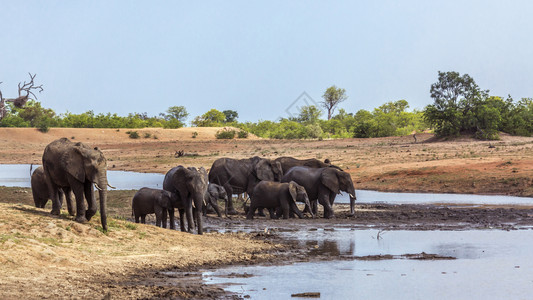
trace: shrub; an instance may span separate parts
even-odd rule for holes
[[[198,132],[196,131],[192,133],[192,138],[196,138],[198,136]]]
[[[140,137],[137,131],[129,131],[125,133],[128,134],[130,138],[134,139],[138,139]]]
[[[232,139],[235,137],[236,131],[232,129],[224,128],[224,129],[217,131],[216,135],[215,135],[217,139]]]
[[[249,134],[250,133],[246,131],[241,129],[241,130],[238,131],[237,136],[239,138],[247,138]]]
[[[152,136],[151,133],[145,133],[144,136],[144,138],[150,138]]]

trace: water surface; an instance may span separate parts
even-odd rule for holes
[[[302,245],[333,257],[344,255],[362,256],[384,254],[398,255],[419,253],[423,252],[456,257],[456,260],[418,260],[400,259],[371,261],[363,260],[339,260],[301,263],[279,266],[258,266],[232,267],[203,273],[204,279],[207,283],[223,284],[228,291],[250,295],[252,299],[291,299],[291,294],[307,292],[321,292],[321,299],[530,299],[533,288],[533,258],[531,251],[533,244],[533,230],[521,230],[508,232],[495,230],[471,231],[393,231],[381,232],[378,240],[378,230],[345,230],[299,232],[287,233],[288,236],[297,236]],[[226,278],[231,273],[255,275],[247,278]]]

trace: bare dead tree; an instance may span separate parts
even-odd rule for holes
[[[37,97],[33,91],[38,91],[39,93],[43,91],[42,85],[35,85],[34,80],[36,74],[33,75],[29,72],[30,80],[29,82],[24,81],[23,84],[19,82],[18,87],[18,92],[19,96],[16,98],[4,98],[0,89],[0,120],[4,118],[7,112],[6,106],[6,102],[12,102],[16,108],[23,108],[29,99],[30,95],[31,95],[33,99],[37,99]]]

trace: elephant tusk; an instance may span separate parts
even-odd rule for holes
[[[353,196],[350,192],[349,196],[353,198],[356,198],[354,194]]]
[[[97,183],[93,183],[96,189],[100,191],[102,191],[102,188],[99,187]]]
[[[113,188],[111,189],[115,189],[117,188],[112,186],[108,183],[107,182],[108,187]]]

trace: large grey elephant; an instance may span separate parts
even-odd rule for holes
[[[280,163],[269,159],[266,159],[257,156],[247,159],[241,159],[221,158],[216,160],[213,164],[209,172],[209,182],[223,186],[228,196],[226,208],[229,214],[237,214],[233,206],[232,195],[246,192],[251,197],[253,197],[253,189],[258,182],[263,181],[280,181],[283,175],[283,171]]]
[[[167,218],[167,213],[173,214],[174,210],[171,198],[172,196],[170,192],[163,190],[144,187],[137,191],[132,200],[132,213],[135,218],[135,222],[139,224],[139,218],[141,219],[141,223],[145,224],[145,218],[147,214],[155,213],[156,217],[156,226],[166,228]],[[174,225],[172,221],[169,228],[174,229]]]
[[[50,194],[46,180],[46,176],[44,172],[44,167],[40,166],[31,174],[31,185],[32,193],[35,205],[38,208],[44,208],[50,198]],[[59,188],[58,192],[59,200],[62,207],[64,197],[66,199],[68,211],[71,216],[75,216],[75,208],[72,200],[70,188]]]
[[[275,161],[280,163],[282,167],[283,172],[286,173],[293,167],[298,166],[304,166],[314,168],[334,167],[342,171],[340,167],[332,165],[329,159],[325,159],[324,162],[318,160],[313,158],[307,159],[298,159],[291,157],[280,157],[275,159]]]
[[[186,168],[182,166],[177,166],[168,171],[164,179],[163,185],[163,189],[172,193],[172,200],[173,208],[177,208],[180,214],[180,227],[181,231],[186,231],[184,220],[186,214],[188,225],[188,231],[192,232],[195,222],[198,229],[198,234],[203,234],[203,228],[201,208],[202,208],[207,187],[207,171],[202,167],[198,169],[191,167]],[[175,223],[173,209],[170,218],[171,224]],[[194,207],[194,217],[193,216],[193,209]]]
[[[287,182],[294,181],[305,188],[311,203],[312,212],[317,215],[317,200],[324,208],[324,218],[331,218],[335,216],[332,208],[336,195],[342,191],[347,192],[350,196],[350,213],[354,216],[355,196],[355,190],[351,176],[347,173],[331,167],[323,168],[313,168],[300,166],[291,168],[282,178],[282,182]]]
[[[221,217],[221,213],[218,204],[218,200],[223,198],[226,203],[228,201],[228,197],[225,190],[222,186],[213,183],[209,183],[208,187],[204,196],[204,201],[202,211],[203,209],[203,216],[206,216],[209,206],[213,208],[219,217]],[[227,217],[227,210],[225,210],[225,214]]]
[[[260,181],[255,187],[253,192],[254,196],[251,200],[250,207],[247,213],[247,219],[253,219],[254,214],[256,209],[261,208],[268,208],[272,219],[274,209],[280,208],[284,219],[288,219],[290,212],[296,213],[300,219],[304,217],[296,205],[296,201],[304,203],[309,206],[310,204],[309,199],[304,187],[292,181],[288,183],[283,183],[268,181]]]
[[[59,215],[61,206],[59,199],[59,188],[70,188],[74,194],[76,201],[76,222],[85,222],[91,219],[96,213],[97,209],[93,186],[94,185],[99,191],[101,223],[104,230],[107,231],[107,215],[106,211],[107,191],[108,184],[107,177],[107,166],[106,159],[101,150],[97,147],[92,148],[80,142],[74,143],[65,138],[61,138],[50,143],[45,149],[43,155],[43,166],[46,179],[52,201],[52,214]],[[86,210],[85,199],[88,203],[88,207]]]

